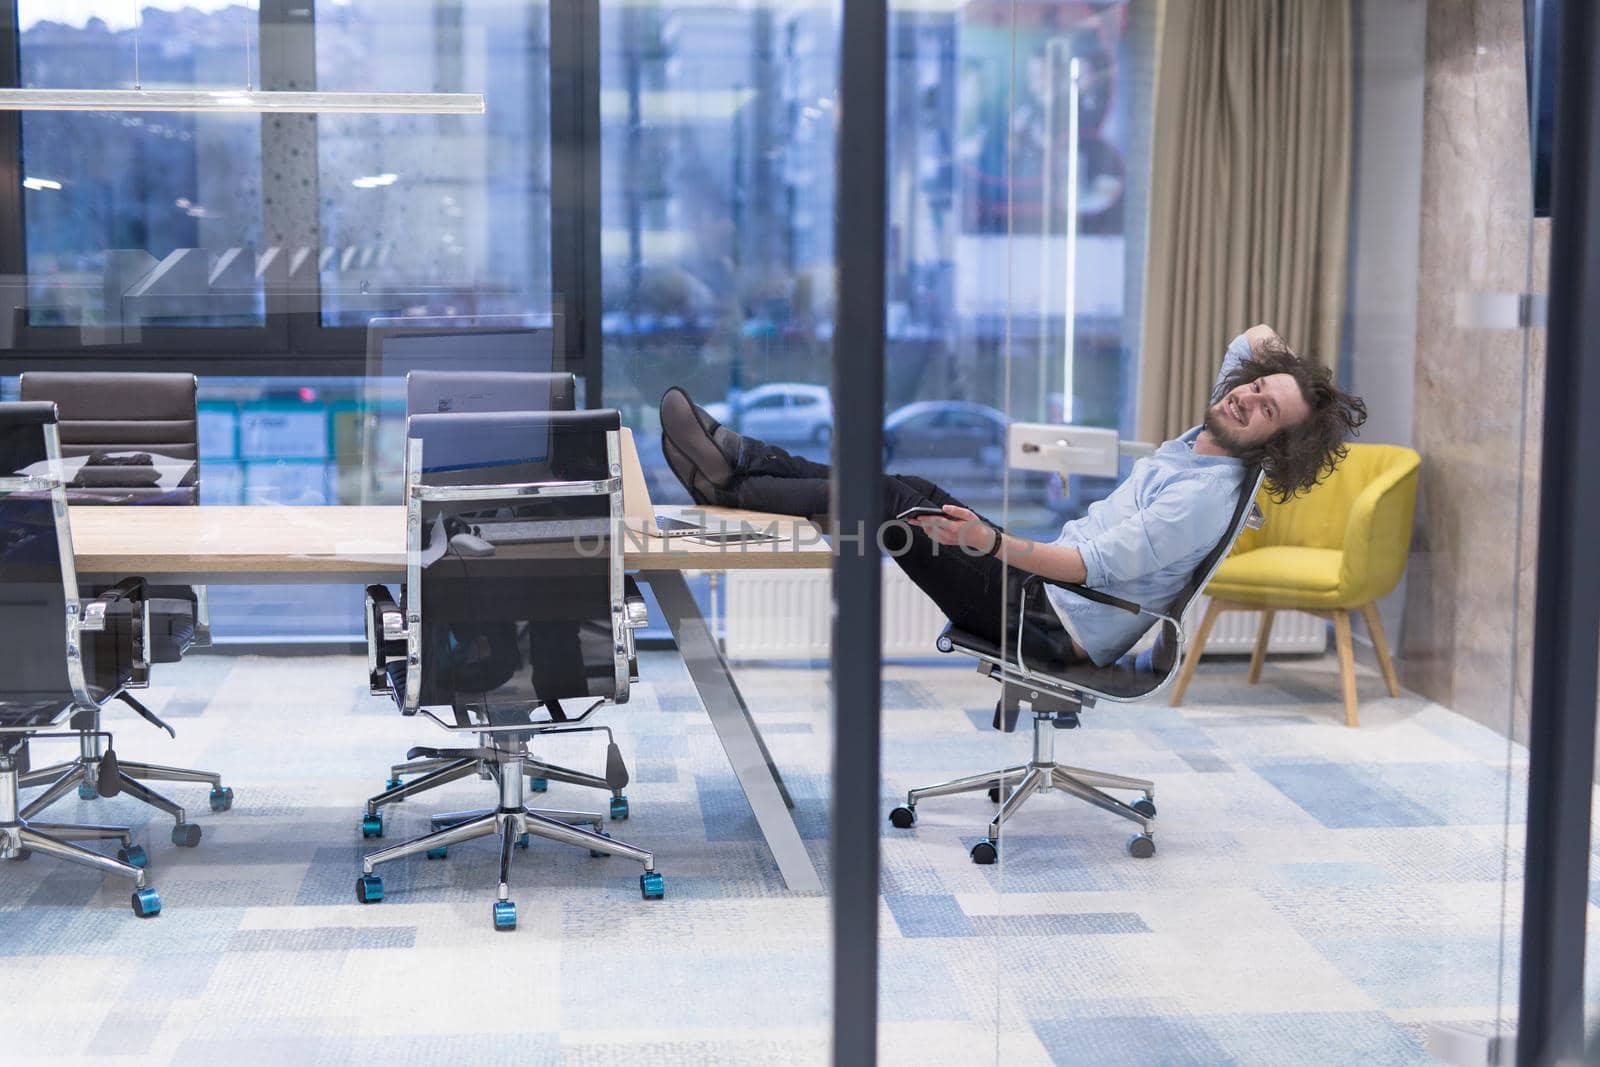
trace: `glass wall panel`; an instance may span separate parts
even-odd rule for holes
[[[828,910],[817,890],[828,887],[832,722],[831,554],[820,546],[821,528],[794,521],[826,517],[832,440],[833,230],[839,15],[836,3],[617,3],[599,6],[603,396],[631,429],[651,501],[715,532],[774,528],[790,540],[725,546],[703,567],[650,579],[653,620],[674,637],[689,672],[657,655],[662,712],[699,714],[696,695],[713,714],[715,733],[701,729],[660,791],[700,815],[685,820],[680,863],[708,925],[657,971],[658,1003],[616,1005],[612,1024],[649,1029],[688,1015],[705,1031],[726,1031],[736,1058],[828,1061],[832,964]],[[711,443],[700,426],[719,426],[760,444],[761,474],[696,484],[697,463],[680,451],[688,434],[704,449]],[[575,976],[575,988],[603,997],[606,977]],[[664,542],[680,551],[706,548],[693,535]],[[723,433],[720,466],[742,451]],[[773,773],[780,775],[789,804],[770,791]],[[731,691],[705,671],[720,662]],[[710,649],[697,645],[701,618],[709,629]],[[687,419],[691,399],[703,423]]]
[[[1001,522],[1076,551],[1079,581],[1181,622],[1183,659],[1171,658],[1177,636],[1061,591],[1044,606],[1101,668],[1066,666],[1091,700],[1061,702],[1050,690],[1048,650],[1028,648],[1029,601],[1007,582],[1003,633],[1027,662],[1019,727],[977,767],[1056,762],[1056,772],[1001,825],[987,877],[996,973],[999,1062],[1372,1062],[1466,1062],[1458,1050],[1515,1029],[1533,502],[1542,335],[1519,324],[1517,293],[1540,292],[1549,233],[1535,216],[1522,4],[1507,4],[1494,21],[1465,21],[1441,9],[1365,2],[1301,6],[1167,5],[1164,21],[1138,2],[1120,5],[1003,5],[1011,55],[1000,250],[1006,268],[997,397],[1017,447],[1038,430],[1041,451],[1006,450]],[[1238,501],[1230,455],[1265,464],[1261,528],[1246,530],[1184,614],[1179,574],[1199,578]],[[1049,525],[1031,509],[1048,498],[1029,485],[1058,441],[1060,466],[1078,466]],[[1116,429],[1122,453],[1099,468],[1089,429]],[[1066,566],[1047,549],[1019,549],[1012,568]],[[1119,187],[1121,212],[1098,214],[1099,195]],[[1303,447],[1254,449],[1280,430]],[[1113,217],[1123,265],[1103,255]],[[1033,981],[1052,991],[1045,1005],[1018,994]],[[1114,182],[1100,144],[1121,149]],[[1120,360],[1100,353],[1096,336],[1121,346]],[[1056,728],[1025,736],[1042,711]],[[1324,426],[1322,445],[1294,426]]]
[[[112,328],[109,333],[84,335],[103,345],[137,338],[140,326],[231,327],[263,325],[266,299],[255,259],[262,243],[261,121],[258,115],[106,112],[31,112],[23,114],[21,157],[28,282],[24,316],[14,326]],[[247,51],[247,36],[256,33],[254,13],[243,5],[199,10],[180,3],[79,3],[67,7],[42,0],[17,0],[22,87],[92,89],[230,87],[259,84],[259,72]]]
[[[316,9],[316,85],[322,90],[483,92],[486,116],[329,115],[317,120],[317,174],[323,250],[317,264],[324,326],[363,326],[372,315],[477,315],[550,311],[549,47],[547,6],[518,0],[476,0],[461,4],[335,0]]]

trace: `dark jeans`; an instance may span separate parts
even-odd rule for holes
[[[964,505],[934,483],[914,475],[884,475],[879,542],[905,573],[944,613],[955,626],[999,645],[1004,628],[1007,646],[1015,638],[1021,586],[1030,573],[959,545],[940,545],[919,529],[894,518],[912,506]],[[731,492],[739,508],[815,519],[832,533],[826,518],[830,505],[830,467],[747,437]],[[1028,655],[1058,660],[1075,658],[1068,637],[1040,584],[1028,592]],[[872,546],[878,530],[868,530],[861,545]]]

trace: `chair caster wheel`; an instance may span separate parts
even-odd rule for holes
[[[1154,818],[1157,814],[1157,808],[1153,801],[1147,797],[1143,797],[1133,802],[1131,806],[1134,811],[1147,818]]]
[[[1145,859],[1153,857],[1156,850],[1153,838],[1147,833],[1133,834],[1128,840],[1126,846],[1128,854],[1134,858]]]
[[[493,907],[493,924],[495,929],[503,931],[515,929],[517,921],[516,908],[513,901],[506,900],[496,902]]]
[[[431,860],[448,858],[448,845],[428,849],[425,854],[427,859]]]
[[[14,862],[21,862],[30,859],[33,854],[31,850],[24,848],[19,848],[11,855],[10,860]]]
[[[651,871],[641,874],[640,881],[641,894],[644,900],[658,900],[664,898],[664,878],[659,872]]]
[[[96,799],[99,795],[97,788],[86,781],[78,783],[77,791],[79,798],[86,801]]]
[[[152,887],[147,886],[135,890],[131,896],[131,904],[134,914],[140,918],[151,918],[160,914],[162,905],[157,891]]]
[[[984,839],[974,845],[970,851],[970,855],[973,862],[980,865],[993,865],[998,859],[998,849],[996,843],[989,839]]]
[[[618,821],[626,821],[629,817],[629,806],[628,799],[624,794],[611,797],[609,809],[610,819]]]
[[[384,832],[383,817],[381,811],[364,817],[361,823],[361,831],[363,838],[381,838]]]
[[[999,786],[990,786],[987,792],[988,797],[991,803],[1000,803],[1001,799],[1001,792]]]
[[[602,858],[610,855],[611,853],[591,848],[590,853],[591,857],[596,858]],[[611,836],[608,832],[598,829],[597,833],[602,837],[609,839]]]
[[[233,807],[234,793],[231,787],[217,787],[212,789],[209,795],[209,801],[212,812],[220,812],[229,810]]]
[[[527,833],[522,833],[517,838],[514,844],[516,848],[525,850],[529,848],[530,842],[530,835]]]
[[[175,846],[192,848],[198,845],[202,836],[202,830],[199,825],[190,823],[183,823],[174,826],[171,833],[171,840]]]
[[[915,825],[916,817],[914,810],[907,806],[898,806],[891,811],[889,818],[891,825],[898,829],[909,829]]]
[[[118,860],[122,862],[138,868],[143,868],[147,866],[148,858],[143,846],[133,845],[126,848],[119,848],[116,854]]]
[[[543,777],[530,777],[528,781],[529,789],[534,792],[543,793],[548,791],[549,785],[548,779]]]
[[[374,875],[363,875],[358,878],[356,885],[356,894],[358,902],[364,904],[378,903],[384,899],[384,889],[381,877]]]

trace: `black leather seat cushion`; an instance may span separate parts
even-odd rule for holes
[[[0,727],[46,729],[56,723],[74,703],[69,699],[17,700],[5,699],[0,701]]]
[[[1066,689],[1086,689],[1115,698],[1136,699],[1152,692],[1171,670],[1175,657],[1176,642],[1170,626],[1162,622],[1161,632],[1153,647],[1139,652],[1129,652],[1113,663],[1102,667],[1086,661],[1066,663],[1059,659],[1047,660],[1025,657],[1030,671]],[[944,634],[958,650],[1007,662],[1014,671],[1020,672],[1014,647],[1006,649],[1007,655],[1003,657],[999,645],[985,637],[947,625]]]

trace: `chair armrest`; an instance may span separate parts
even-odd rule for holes
[[[386,665],[389,658],[405,656],[404,646],[408,633],[403,614],[388,588],[381,585],[373,585],[366,588],[365,603],[365,624],[367,644],[367,668],[369,675],[369,691],[375,695],[386,695],[392,692]]]
[[[146,579],[136,576],[127,578],[97,595],[80,601],[78,617],[73,622],[77,646],[84,651],[86,675],[93,667],[93,648],[113,652],[117,661],[128,663],[129,673],[126,681],[119,681],[115,689],[148,687],[150,678],[149,651],[151,647],[150,615]],[[126,628],[110,622],[114,618],[127,618],[132,624]],[[104,635],[91,642],[83,640],[82,634]],[[89,683],[105,685],[106,680],[89,678]]]
[[[642,593],[634,577],[624,575],[624,616],[623,637],[626,657],[628,661],[630,681],[638,682],[637,653],[634,631],[647,625],[649,620],[648,609]]]
[[[1043,584],[1066,590],[1091,601],[1113,607],[1134,615],[1149,614],[1141,605],[1077,583],[1058,582],[1033,573],[1023,582],[1022,589],[1025,592],[1036,584]]]
[[[1032,673],[1022,655],[1023,638],[1026,630],[1027,622],[1025,607],[1027,591],[1036,584],[1044,584],[1064,589],[1088,600],[1110,606],[1137,616],[1148,616],[1152,619],[1168,622],[1181,633],[1181,623],[1160,612],[1150,611],[1135,603],[1076,583],[1057,582],[1033,573],[1022,583],[1022,595],[1017,606],[1017,645],[1016,652],[1017,664],[1025,675]]]
[[[624,576],[624,598],[628,629],[637,629],[646,626],[649,621],[648,609],[645,599],[633,576]]]
[[[1342,545],[1340,587],[1354,603],[1366,603],[1386,595],[1398,585],[1407,561],[1412,537],[1420,460],[1413,458],[1383,472],[1366,485],[1351,505]]]

